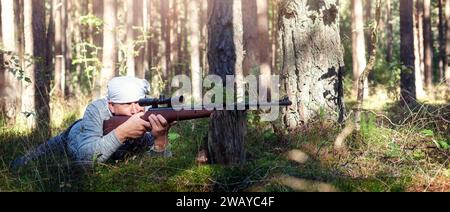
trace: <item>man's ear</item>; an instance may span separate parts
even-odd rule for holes
[[[109,109],[113,115],[115,112],[115,110],[112,102],[109,102],[108,105]]]

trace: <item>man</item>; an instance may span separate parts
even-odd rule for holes
[[[108,84],[108,91],[107,98],[94,101],[88,106],[84,115],[83,119],[78,121],[63,133],[50,140],[24,156],[17,159],[12,163],[12,167],[15,168],[22,166],[45,155],[61,153],[66,153],[71,159],[80,164],[92,164],[92,162],[98,162],[102,163],[108,160],[120,160],[131,154],[148,151],[151,155],[171,156],[170,150],[167,149],[168,145],[168,132],[170,127],[167,121],[161,116],[151,115],[148,123],[140,118],[144,115],[145,109],[138,104],[138,101],[146,96],[150,86],[147,81],[131,77],[119,77],[111,80]],[[103,135],[103,122],[114,116],[130,116],[131,118],[126,122],[107,135]]]

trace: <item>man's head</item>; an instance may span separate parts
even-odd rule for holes
[[[116,115],[131,116],[135,114],[140,112],[144,112],[144,108],[139,105],[138,102],[140,99],[144,98],[148,92],[150,86],[148,82],[144,80],[133,77],[118,77],[111,80],[108,84],[108,90],[107,99],[109,103],[109,108],[112,113]]]

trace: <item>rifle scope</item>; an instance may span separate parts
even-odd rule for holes
[[[160,98],[147,98],[139,100],[138,104],[143,107],[153,106],[151,107],[156,108],[160,105],[167,105],[171,108],[172,102],[183,103],[184,103],[184,96],[177,97],[171,98],[165,98],[164,96],[160,96]]]

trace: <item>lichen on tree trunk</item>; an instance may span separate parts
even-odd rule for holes
[[[283,123],[291,130],[308,123],[319,117],[329,120],[338,121],[343,121],[345,114],[345,109],[343,101],[343,88],[342,86],[344,65],[343,58],[343,50],[340,39],[339,16],[339,6],[337,0],[284,0],[280,2],[279,33],[279,41],[282,48],[282,89],[289,97],[293,101],[293,105],[284,112],[283,119]]]

